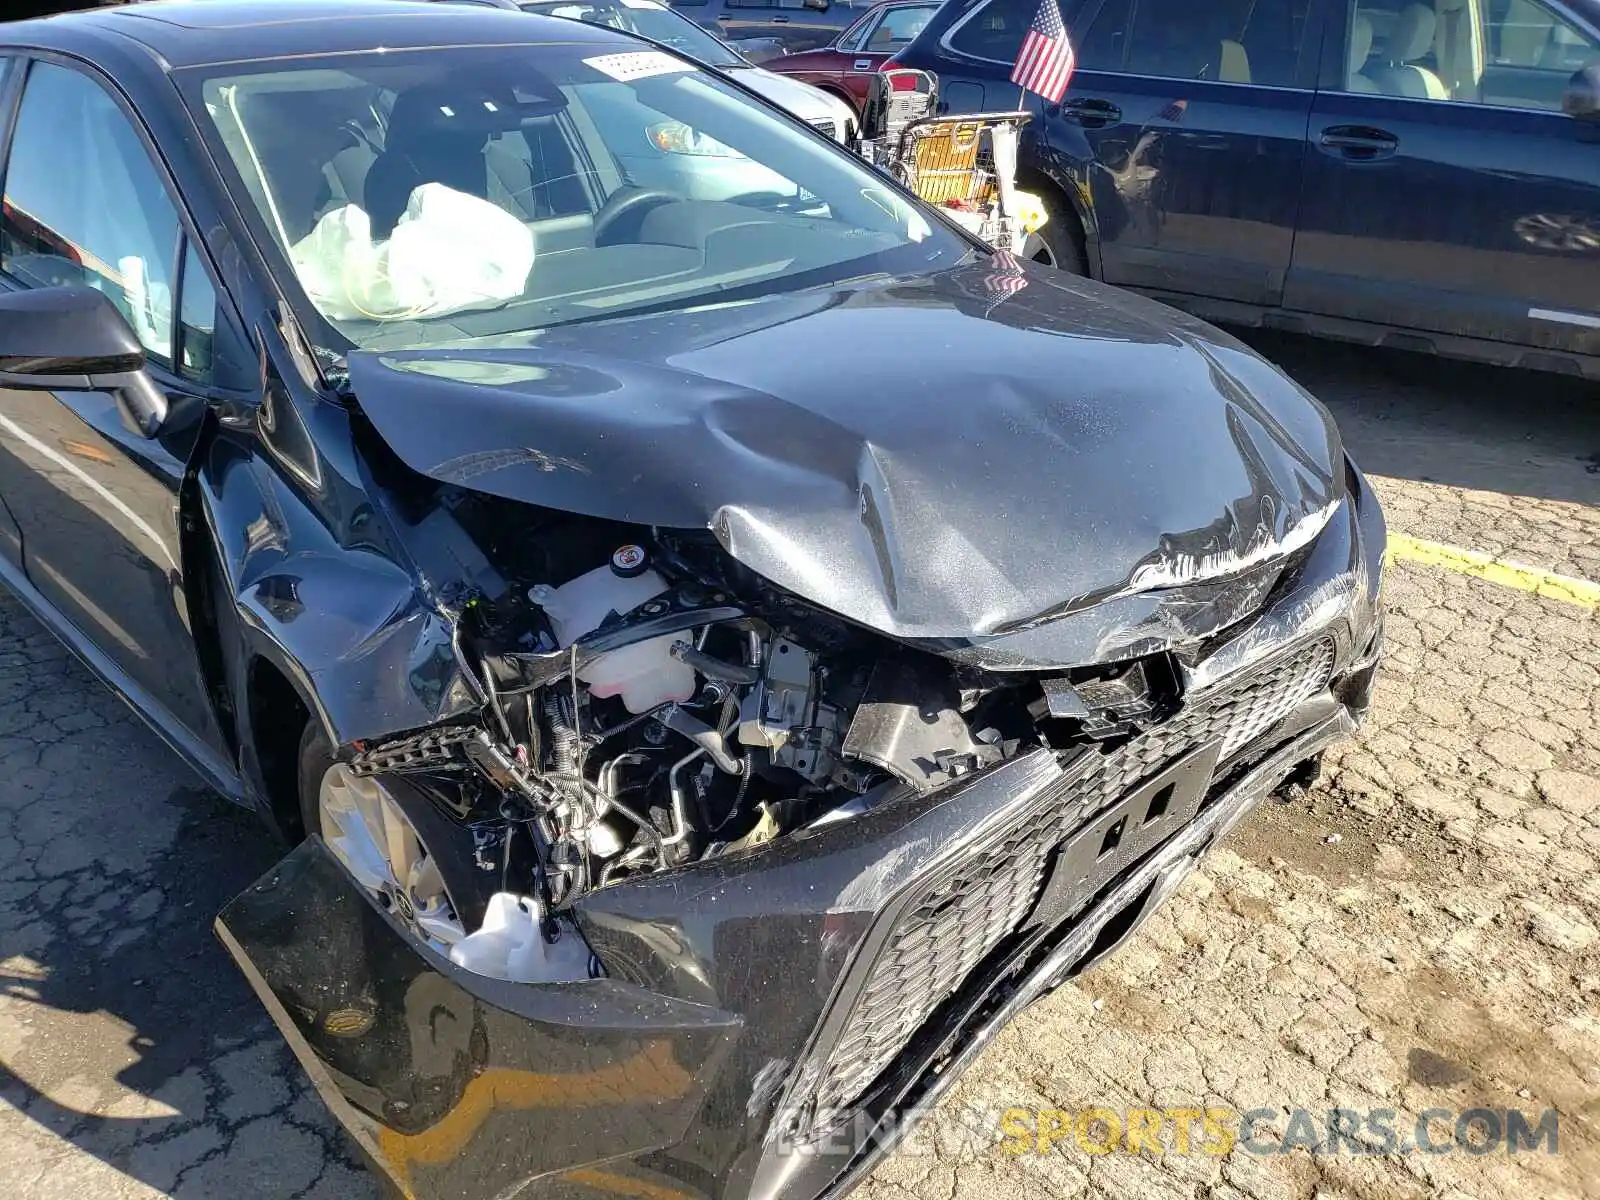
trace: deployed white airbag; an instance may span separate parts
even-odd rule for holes
[[[328,319],[413,319],[434,316],[480,304],[504,302],[522,294],[534,262],[534,233],[518,219],[491,202],[431,181],[414,188],[390,238],[374,242],[368,214],[354,203],[324,215],[309,234],[290,249],[291,262],[312,303]]]

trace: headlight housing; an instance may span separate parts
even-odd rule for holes
[[[745,159],[745,155],[707,136],[680,122],[670,121],[650,126],[646,131],[650,143],[658,150],[664,153],[731,159]]]

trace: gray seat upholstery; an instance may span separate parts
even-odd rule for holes
[[[1239,41],[1231,39],[1223,39],[1220,46],[1217,78],[1221,81],[1247,84],[1252,82],[1248,53],[1244,45]]]
[[[1380,92],[1379,86],[1363,72],[1371,53],[1374,33],[1370,19],[1360,13],[1353,13],[1347,51],[1346,90],[1353,93],[1371,94]]]
[[[1413,3],[1402,9],[1398,15],[1384,53],[1385,65],[1368,72],[1383,94],[1405,97],[1444,100],[1449,98],[1448,90],[1435,72],[1415,63],[1432,52],[1437,22],[1435,11],[1419,3]]]
[[[363,206],[371,219],[374,237],[388,236],[405,209],[415,188],[430,181],[490,201],[524,221],[591,212],[589,197],[569,142],[552,115],[523,120],[518,126],[496,130],[458,115],[479,108],[498,111],[466,89],[416,88],[396,96],[383,150],[370,165],[363,184]]]
[[[349,147],[352,138],[338,128],[310,118],[309,113],[324,94],[313,92],[266,92],[241,96],[239,100],[239,116],[270,188],[270,205],[290,244],[310,233],[318,219],[344,202],[326,168]]]

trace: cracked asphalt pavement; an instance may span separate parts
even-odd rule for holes
[[[1330,755],[1321,782],[1304,795],[1259,812],[1213,853],[1164,909],[1103,966],[1035,1005],[1001,1036],[912,1139],[862,1186],[863,1199],[1068,1196],[1253,1200],[1600,1195],[1600,613],[1431,565],[1395,560],[1386,579],[1390,652],[1367,729]],[[7,1200],[176,1197],[367,1199],[377,1191],[209,929],[213,913],[281,854],[251,817],[217,799],[11,599],[0,594],[0,1163]],[[1560,380],[1259,334],[1253,341],[1326,401],[1382,496],[1393,531],[1600,582],[1600,389]],[[1258,1128],[1281,1137],[1296,1111],[1391,1109],[1402,1132],[1426,1109],[1557,1112],[1560,1152],[1312,1153],[1179,1152],[1169,1130],[1161,1149],[1093,1154],[1068,1135],[1049,1153],[1012,1153],[999,1122],[1004,1111],[1074,1113],[1087,1109],[1267,1109]]]

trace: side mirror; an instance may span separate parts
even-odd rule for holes
[[[1563,96],[1563,111],[1574,118],[1592,121],[1600,119],[1600,62],[1585,67],[1574,73]]]
[[[146,354],[131,326],[105,294],[87,287],[69,286],[0,293],[0,386],[20,389],[111,392],[129,429],[148,438],[159,432],[168,414],[168,399],[146,372]]]

